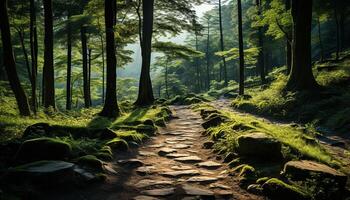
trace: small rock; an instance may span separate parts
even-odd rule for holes
[[[187,149],[191,147],[191,146],[184,144],[176,144],[171,146],[173,147],[171,148],[178,149]]]
[[[180,165],[178,166],[172,166],[171,169],[176,170],[189,170],[193,168],[190,166],[186,166]]]
[[[143,179],[145,180],[142,180],[137,183],[136,183],[135,187],[139,188],[143,188],[157,185],[158,186],[162,186],[171,185],[174,183],[171,181],[155,180],[147,179]]]
[[[170,171],[161,173],[161,175],[169,177],[175,177],[190,176],[195,176],[200,174],[200,171],[196,170],[184,170],[182,171]]]
[[[143,151],[139,151],[139,155],[142,156],[150,157],[151,156],[156,156],[157,154],[153,152]]]
[[[176,158],[173,160],[185,163],[192,163],[201,162],[202,160],[200,157],[196,156],[187,156],[189,157],[184,157]]]
[[[146,195],[153,196],[168,196],[174,194],[175,190],[175,188],[165,188],[161,189],[155,189],[142,191],[141,193]]]
[[[148,145],[148,147],[153,148],[160,148],[166,146],[163,144],[155,144],[153,145]]]
[[[248,186],[247,191],[250,193],[257,195],[262,195],[263,193],[263,189],[260,184],[252,184]]]
[[[190,156],[190,154],[180,153],[169,153],[171,154],[167,154],[166,157],[171,158],[173,158],[186,157]]]
[[[115,133],[113,130],[112,130],[108,128],[106,128],[100,132],[100,134],[99,138],[102,140],[111,140],[117,137],[116,131]]]
[[[273,178],[265,182],[262,186],[264,195],[265,195],[271,199],[276,200],[281,200],[279,199],[288,200],[310,200],[311,198],[303,191],[296,187],[283,182],[284,181],[279,180],[275,178]]]
[[[154,197],[146,196],[140,195],[142,196],[137,196],[132,199],[134,200],[161,200],[159,199]]]
[[[155,173],[156,168],[153,166],[145,166],[143,167],[138,167],[136,170],[136,171],[138,174],[143,176],[147,174],[151,174]]]
[[[212,141],[207,141],[203,144],[203,148],[207,149],[211,149],[214,145],[215,143]]]
[[[221,167],[222,165],[219,163],[211,161],[205,161],[207,162],[198,163],[197,165],[200,167],[210,169],[217,169]]]
[[[143,166],[144,164],[141,160],[135,159],[129,159],[125,160],[119,160],[117,161],[119,165],[123,166],[124,167],[136,168],[139,167]]]
[[[216,116],[209,119],[203,123],[202,124],[202,125],[204,129],[208,129],[208,128],[217,126],[226,121],[227,121],[227,118],[223,116],[219,115]]]
[[[162,148],[158,151],[158,155],[163,156],[167,155],[168,154],[177,152],[177,150],[176,149],[168,148]]]
[[[210,188],[215,189],[220,189],[229,190],[232,188],[230,187],[222,184],[216,183],[212,183],[211,185],[210,183]]]
[[[214,192],[210,190],[200,188],[195,186],[191,186],[191,185],[186,184],[182,186],[182,189],[186,192],[184,193],[188,195],[199,196],[214,196]]]
[[[187,178],[187,182],[192,182],[205,183],[209,183],[214,182],[218,180],[218,178],[206,176],[195,176],[197,177],[192,177],[188,179]]]

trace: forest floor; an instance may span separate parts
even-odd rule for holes
[[[157,199],[198,199],[198,195],[203,199],[262,199],[262,197],[256,196],[240,188],[237,179],[229,175],[229,169],[227,165],[222,163],[222,158],[210,150],[203,147],[203,144],[208,141],[208,137],[202,135],[203,129],[201,125],[203,121],[200,117],[198,113],[194,112],[189,106],[173,106],[172,109],[175,113],[175,118],[168,123],[166,128],[160,128],[158,135],[151,138],[142,147],[132,149],[128,152],[116,156],[111,166],[117,173],[108,175],[105,183],[97,185],[92,185],[87,188],[72,192],[69,192],[66,187],[63,191],[49,191],[42,199],[63,199],[67,200],[92,199],[134,199],[138,200]]]

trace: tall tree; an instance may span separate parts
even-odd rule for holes
[[[142,1],[143,20],[142,25],[142,39],[141,37],[142,43],[141,42],[142,49],[142,64],[140,80],[139,84],[139,88],[138,97],[135,103],[135,105],[141,106],[145,106],[150,105],[154,102],[154,98],[151,79],[150,74],[151,54],[152,48],[152,43],[154,12],[154,0],[150,0],[146,1]]]
[[[71,16],[71,12],[68,8],[68,12],[67,16],[68,20],[67,25],[67,68],[66,93],[66,108],[67,110],[71,110],[72,106],[72,89],[71,85],[72,73],[72,29],[70,20]]]
[[[207,19],[207,34],[206,51],[206,89],[209,90],[210,88],[210,83],[211,79],[210,74],[210,16],[208,16]]]
[[[37,80],[38,52],[38,45],[37,34],[36,15],[36,9],[35,0],[30,0],[30,34],[31,64],[31,77],[32,103],[32,107],[35,114],[37,111],[37,98],[36,94],[37,86]]]
[[[114,32],[114,25],[116,21],[116,6],[114,0],[105,0],[105,19],[106,39],[106,43],[107,65],[107,76],[106,93],[106,97],[103,109],[100,113],[101,116],[113,118],[119,116],[119,109],[117,101],[117,93],[116,78],[117,80],[116,73],[116,56]]]
[[[44,54],[44,65],[43,70],[44,94],[44,104],[45,108],[47,108],[51,107],[55,108],[55,92],[54,73],[53,50],[53,21],[52,4],[52,0],[43,0],[44,10],[44,20],[45,32],[44,47],[45,45]]]
[[[11,88],[14,93],[19,110],[21,115],[26,116],[30,116],[30,110],[28,102],[27,97],[20,83],[16,69],[16,65],[13,53],[10,30],[9,21],[7,10],[7,0],[0,0],[0,21],[1,35],[3,50],[3,54],[4,60],[4,64],[7,75]]]
[[[288,33],[286,33],[286,59],[287,73],[289,74],[291,70],[292,60],[292,48],[290,39],[288,37]],[[291,7],[290,3],[291,5],[291,0],[285,0],[285,8],[287,11],[290,10]]]
[[[258,69],[259,69],[260,77],[262,83],[263,85],[266,81],[265,78],[265,74],[264,57],[264,46],[263,31],[261,26],[259,26],[258,29],[258,45],[260,48],[257,65]],[[262,9],[261,0],[256,0],[257,14],[260,17],[262,13]]]
[[[244,51],[243,40],[242,21],[242,11],[241,0],[237,0],[237,6],[238,22],[238,26],[239,44],[239,94],[242,95],[244,94],[244,81],[245,77],[244,72]]]
[[[87,37],[86,34],[86,26],[83,24],[81,28],[80,27],[81,37],[82,56],[83,70],[83,84],[84,100],[84,104],[85,108],[89,108],[90,106],[91,98],[90,91],[89,78],[88,59]]]
[[[303,0],[293,0],[291,6],[292,6],[293,28],[292,55],[292,66],[288,81],[286,87],[287,90],[312,90],[317,89],[318,85],[315,80],[312,72],[311,55],[311,33],[312,11],[312,0],[307,1]]]
[[[224,41],[223,29],[222,14],[222,2],[223,1],[219,0],[219,21],[220,37],[220,43],[221,51],[223,51],[225,50]],[[229,85],[228,84],[227,70],[226,61],[225,57],[222,57],[223,67],[224,78],[225,86]],[[221,73],[220,74],[221,76]]]

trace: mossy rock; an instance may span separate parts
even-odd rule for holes
[[[311,200],[311,196],[305,191],[301,188],[297,186],[286,183],[278,179],[274,178],[272,178],[265,182],[262,186],[264,195],[268,197],[272,200],[282,200],[280,199],[287,200]]]
[[[22,136],[24,138],[42,137],[46,137],[51,136],[50,132],[51,130],[51,126],[47,123],[37,123],[27,127],[24,132]]]
[[[263,189],[261,185],[259,184],[251,184],[247,187],[247,191],[250,193],[257,195],[262,195],[263,193]]]
[[[77,159],[77,164],[81,166],[90,168],[96,170],[100,171],[103,170],[103,162],[95,156],[93,155],[85,155],[87,156],[83,156]]]
[[[111,129],[109,128],[105,128],[107,129],[102,130],[99,135],[99,138],[102,140],[110,140],[116,138],[117,136],[116,132],[115,132]]]
[[[208,129],[208,128],[217,126],[221,124],[222,123],[227,121],[227,117],[220,115],[216,115],[216,116],[211,118],[207,120],[203,123],[202,124],[203,128]]]
[[[146,125],[151,126],[155,126],[155,124],[153,120],[152,119],[148,119],[144,121],[143,124]]]
[[[239,131],[247,131],[255,129],[251,126],[243,123],[235,123],[232,127],[231,126],[232,130]]]
[[[113,160],[113,156],[111,154],[103,152],[97,152],[99,153],[95,153],[94,156],[95,156],[99,159],[103,161],[109,161]]]
[[[165,119],[162,117],[161,118],[157,118],[155,121],[155,124],[158,126],[162,127],[166,127]]]
[[[259,178],[256,182],[257,184],[261,184],[262,185],[263,184],[271,178],[267,177],[261,177],[263,178]]]
[[[156,132],[157,128],[154,126],[142,124],[139,125],[138,124],[135,128],[134,126],[134,130],[135,130],[140,133],[145,133],[151,135],[152,135]]]
[[[244,135],[237,138],[238,147],[237,148],[237,152],[241,155],[245,156],[265,159],[274,160],[281,160],[283,157],[281,151],[282,146],[280,142],[271,137],[264,133],[249,133],[251,134]]]
[[[200,112],[200,116],[201,114],[202,118],[206,118],[211,114],[215,113],[219,114],[219,111],[214,109],[201,109]]]
[[[47,138],[36,138],[38,139],[33,139],[25,141],[21,146],[18,152],[17,151],[16,161],[20,163],[23,162],[30,162],[42,160],[63,160],[67,158],[71,155],[72,151],[71,145],[59,139]]]
[[[228,163],[228,166],[231,168],[235,168],[241,164],[241,159],[239,158],[237,158],[233,160]]]
[[[110,140],[110,141],[106,143],[106,145],[113,149],[123,151],[125,151],[129,149],[128,143],[124,140],[119,138],[114,138],[116,139]]]
[[[189,97],[191,98],[186,98],[183,103],[186,105],[190,105],[199,103],[204,102],[202,100],[196,97]]]

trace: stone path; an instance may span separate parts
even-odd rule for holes
[[[115,162],[109,164],[109,168],[114,169],[117,173],[108,175],[106,182],[101,185],[90,186],[89,188],[73,192],[65,191],[65,194],[50,194],[51,197],[58,195],[53,199],[78,200],[82,199],[87,200],[114,200],[118,199],[123,200],[157,200],[161,199],[178,200],[213,199],[241,200],[254,199],[262,199],[264,198],[250,194],[238,186],[238,180],[234,177],[228,175],[228,168],[217,155],[210,150],[203,148],[203,144],[209,140],[201,134],[204,130],[201,126],[202,120],[198,113],[193,112],[189,107],[183,106],[175,106],[171,108],[175,113],[175,118],[168,123],[166,128],[160,128],[158,135],[151,138],[143,145],[128,152],[116,155]]]

